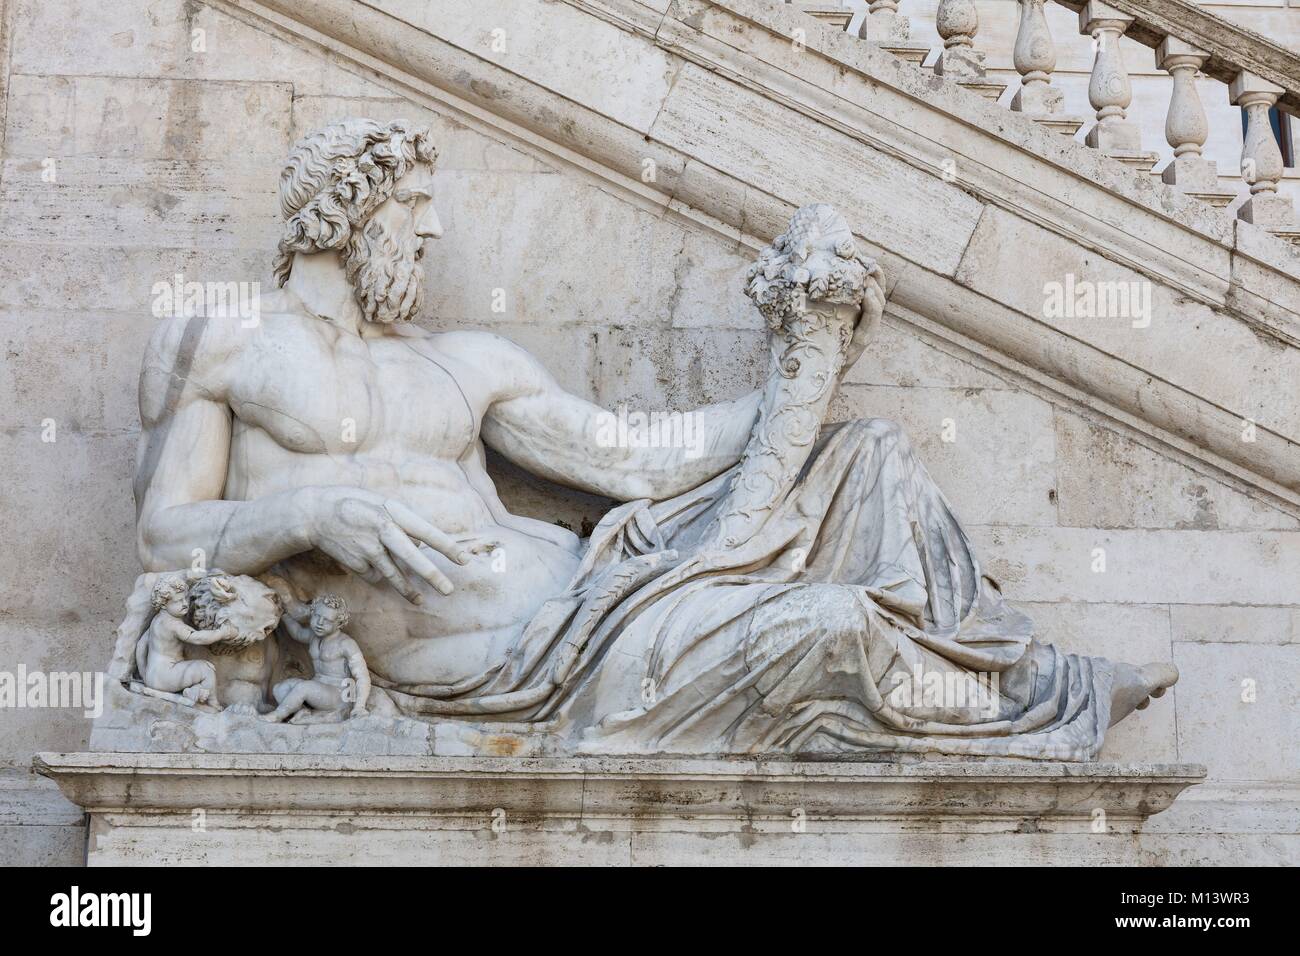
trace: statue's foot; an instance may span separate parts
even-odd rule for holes
[[[233,715],[242,716],[258,716],[258,710],[253,704],[245,703],[232,703],[225,708],[225,712]]]
[[[1178,681],[1179,671],[1173,663],[1155,662],[1140,666],[1121,663],[1115,664],[1115,678],[1113,683],[1110,722],[1112,726],[1135,710],[1145,709],[1153,698],[1162,697],[1168,688]]]
[[[182,692],[183,696],[195,704],[199,704],[208,702],[209,694],[208,690],[197,685],[185,688]]]

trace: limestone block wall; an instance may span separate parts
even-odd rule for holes
[[[760,380],[764,332],[739,288],[751,251],[722,235],[632,204],[581,173],[445,113],[415,106],[387,88],[194,0],[0,0],[3,162],[0,177],[0,461],[7,462],[0,506],[0,670],[99,670],[107,662],[120,606],[136,575],[131,484],[138,427],[134,393],[141,352],[154,324],[152,288],[172,279],[269,283],[278,217],[275,190],[280,162],[296,136],[347,114],[420,119],[434,127],[441,148],[437,200],[446,235],[425,254],[430,292],[421,321],[432,328],[474,327],[495,330],[535,352],[566,387],[597,402],[647,411],[679,409],[743,394]],[[1296,754],[1300,680],[1300,520],[1187,459],[1176,457],[1082,404],[1067,404],[989,358],[965,352],[892,315],[874,346],[846,378],[833,417],[890,417],[903,424],[980,548],[988,571],[1034,617],[1044,638],[1080,652],[1177,663],[1184,677],[1169,697],[1114,730],[1105,759],[1204,762],[1212,781],[1151,824],[1169,835],[1152,860],[1297,859],[1293,806],[1300,783]],[[90,725],[79,710],[0,710],[0,862],[79,860],[83,837],[76,813],[26,771],[34,751],[84,749]],[[550,488],[496,461],[504,498],[518,510],[583,529],[608,503]]]

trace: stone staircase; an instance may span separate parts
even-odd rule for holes
[[[1043,10],[1049,0],[1017,0],[1020,16],[1012,60],[1022,80],[1008,108],[1069,137],[1091,121],[1084,143],[1142,173],[1150,173],[1159,156],[1143,148],[1140,126],[1128,116],[1133,96],[1119,40],[1126,36],[1152,48],[1157,67],[1172,78],[1164,133],[1175,158],[1159,173],[1161,181],[1215,208],[1227,207],[1237,197],[1221,189],[1216,164],[1201,155],[1210,130],[1195,80],[1200,74],[1221,81],[1228,100],[1247,116],[1240,170],[1249,194],[1235,215],[1288,241],[1300,242],[1300,220],[1289,197],[1278,193],[1284,159],[1270,127],[1269,110],[1275,106],[1300,116],[1300,55],[1203,10],[1191,0],[1050,0],[1078,13],[1079,32],[1093,43],[1094,59],[1088,94],[1096,118],[1065,115],[1061,91],[1051,85],[1058,53]],[[939,46],[931,70],[996,103],[1007,87],[990,79],[985,70],[985,52],[978,48],[979,13],[973,0],[940,0],[936,20]],[[929,57],[933,47],[911,36],[911,22],[899,5],[908,0],[871,0],[855,36],[919,66]],[[856,21],[850,8],[790,2],[798,10],[846,30]]]

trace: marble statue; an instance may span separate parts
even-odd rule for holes
[[[146,625],[136,619],[122,632],[129,642],[119,646],[119,654],[134,663],[140,692],[172,699],[178,692],[186,702],[220,709],[224,703],[239,712],[256,713],[265,694],[265,683],[270,673],[274,644],[267,641],[280,619],[280,599],[269,587],[249,576],[194,570],[144,576],[137,590],[148,590],[151,616]],[[136,640],[132,635],[143,627],[143,634]]]
[[[238,635],[235,639],[187,649],[187,656],[209,662],[215,670],[221,703],[228,709],[245,714],[259,713],[266,708],[269,683],[279,661],[278,645],[273,636],[282,611],[282,604],[277,593],[261,581],[242,575],[229,575],[219,570],[200,574],[190,590],[193,601],[192,618],[197,626],[208,628],[223,626],[233,627]]]
[[[164,576],[154,584],[152,590],[152,603],[155,614],[147,630],[135,648],[135,659],[142,683],[150,690],[173,694],[179,692],[188,703],[218,706],[215,667],[208,661],[186,660],[185,644],[201,646],[238,638],[238,632],[228,621],[212,629],[200,629],[190,626],[186,620],[190,612],[190,587],[183,574]]]
[[[273,691],[278,706],[262,718],[276,723],[291,718],[302,722],[332,722],[366,715],[370,688],[369,672],[359,645],[341,630],[349,622],[345,603],[334,594],[319,595],[310,605],[295,601],[288,602],[282,623],[292,638],[308,646],[315,675],[310,679],[290,678],[276,684]]]
[[[259,323],[210,316],[163,320],[147,349],[140,380],[142,434],[136,488],[142,578],[190,565],[195,554],[227,573],[283,580],[293,601],[337,594],[312,610],[309,634],[297,603],[281,629],[312,646],[313,682],[275,686],[277,719],[304,705],[338,717],[347,680],[357,684],[352,710],[390,719],[506,725],[559,739],[571,753],[935,753],[1079,760],[1095,758],[1108,727],[1175,683],[1172,664],[1138,666],[1067,654],[1042,641],[983,573],[963,529],[898,426],[882,419],[823,424],[839,378],[867,349],[885,306],[884,277],[829,206],[805,206],[751,269],[743,286],[769,324],[766,383],[751,395],[693,410],[691,448],[596,440],[605,411],[563,390],[536,359],[501,336],[472,330],[432,333],[413,323],[422,305],[424,243],[443,234],[433,203],[434,144],[426,128],[350,119],[314,132],[295,145],[279,181],[284,226],[274,269],[280,288],[262,298]],[[509,513],[485,468],[485,446],[541,478],[621,501],[585,540],[557,525]],[[129,642],[147,618],[135,594],[118,640]]]

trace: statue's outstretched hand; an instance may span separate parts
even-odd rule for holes
[[[342,487],[315,487],[304,490],[311,542],[316,548],[372,583],[385,580],[411,603],[421,603],[422,596],[414,581],[402,568],[423,579],[444,595],[451,593],[453,584],[418,547],[422,543],[441,553],[454,563],[464,565],[470,560],[470,551],[396,500],[358,488]]]

